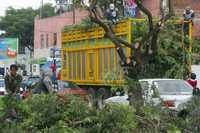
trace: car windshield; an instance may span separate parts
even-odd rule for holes
[[[4,80],[0,80],[0,87],[5,87],[5,85]]]
[[[154,86],[155,84],[156,86],[157,87],[159,92],[161,95],[164,94],[170,94],[168,95],[173,94],[171,95],[175,94],[188,93],[192,93],[192,87],[183,80],[159,80],[161,81],[157,81],[153,82]]]

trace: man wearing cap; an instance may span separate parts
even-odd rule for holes
[[[117,16],[118,18],[118,8],[115,7],[114,3],[110,3],[109,5],[109,9],[106,10],[106,13],[107,19],[111,21],[112,23],[116,23],[118,20]]]
[[[188,35],[189,27],[189,22],[192,22],[192,26],[193,24],[193,19],[195,15],[194,11],[193,11],[188,5],[184,11],[183,15],[184,19],[184,33]]]

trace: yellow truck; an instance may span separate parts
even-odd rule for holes
[[[104,30],[100,27],[97,26],[92,28],[79,30],[71,30],[63,31],[62,34],[61,58],[62,59],[61,68],[61,79],[63,80],[70,81],[74,82],[83,87],[88,89],[91,93],[103,95],[104,97],[108,97],[110,94],[110,88],[114,85],[119,86],[123,84],[123,71],[119,64],[120,64],[120,60],[118,54],[117,54],[115,45],[107,38],[104,37]],[[133,32],[135,32],[137,28],[142,28],[138,24],[145,21],[141,19],[129,19],[118,22],[114,27],[114,31],[118,37],[122,38],[130,43],[134,38]],[[124,46],[123,50],[128,58],[131,52],[130,49]],[[147,25],[142,25],[145,26]]]

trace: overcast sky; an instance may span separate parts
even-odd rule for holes
[[[38,8],[41,4],[41,2],[42,0],[0,0],[0,16],[4,15],[5,13],[5,9],[6,11],[7,7],[12,6],[12,7],[17,9],[29,7],[33,7],[34,9]],[[43,0],[43,2],[46,3],[52,3],[55,1],[53,0]]]

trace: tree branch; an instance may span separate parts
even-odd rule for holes
[[[146,15],[147,15],[148,19],[149,27],[149,35],[153,29],[153,18],[151,12],[146,8],[142,5],[141,0],[137,0],[135,1],[139,9]]]
[[[121,45],[113,31],[112,28],[108,27],[110,26],[108,25],[100,20],[101,19],[97,16],[98,12],[97,14],[98,11],[96,10],[96,6],[92,5],[91,8],[89,8],[90,15],[89,16],[91,20],[92,21],[98,24],[103,28],[105,32],[105,36],[109,38],[115,45],[117,49],[118,54],[119,54],[121,60],[122,60],[125,65],[126,62],[126,57],[123,50]]]

